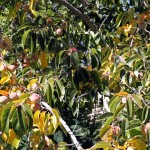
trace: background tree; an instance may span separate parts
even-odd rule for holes
[[[112,1],[102,0],[83,0],[79,1],[63,0],[13,0],[9,1],[5,0],[0,2],[0,25],[1,27],[0,44],[0,141],[1,149],[77,149],[88,148],[92,150],[101,148],[106,149],[149,149],[149,126],[150,74],[149,62],[150,54],[149,28],[150,18],[150,4],[149,0],[116,0]]]

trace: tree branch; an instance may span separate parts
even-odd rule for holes
[[[87,0],[80,0],[82,4],[83,7],[87,7],[88,5],[88,4]]]
[[[69,127],[64,120],[60,117],[60,122],[62,125],[64,129],[65,127],[65,129],[70,136],[71,139],[73,143],[77,149],[78,150],[83,150],[83,149],[77,140],[75,136]],[[48,111],[52,112],[52,108],[45,102],[41,102],[41,103]]]
[[[97,30],[97,28],[95,24],[91,21],[90,22],[90,18],[84,14],[82,13],[76,8],[68,2],[65,0],[59,0],[60,2],[61,3],[74,13],[74,14],[78,16],[82,19],[84,23],[88,25],[91,29],[92,31],[96,32]]]

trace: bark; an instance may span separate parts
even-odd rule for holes
[[[60,122],[63,127],[67,132],[69,134],[74,146],[75,146],[77,150],[83,150],[83,149],[80,144],[77,140],[75,136],[69,127],[64,120],[60,117]],[[41,102],[44,107],[49,111],[52,112],[52,108],[45,102]]]
[[[90,27],[93,32],[96,32],[97,30],[97,28],[95,24],[91,21],[90,22],[90,18],[81,12],[67,1],[68,0],[59,0],[59,2],[63,4],[65,6],[76,15],[80,17],[83,21],[84,23]]]
[[[87,0],[80,0],[83,6],[83,7],[87,7],[88,5],[88,4]]]

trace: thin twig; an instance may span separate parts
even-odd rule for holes
[[[107,15],[101,24],[99,28],[99,32],[100,30],[107,19],[109,15]]]

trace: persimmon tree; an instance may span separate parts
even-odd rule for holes
[[[0,89],[0,149],[7,149],[79,149],[77,150],[85,149],[94,150],[98,149],[111,150],[115,149],[130,150],[145,150],[149,148],[150,142],[149,103],[150,97],[150,4],[149,0],[114,0],[110,1],[104,0],[25,0],[5,0],[0,2]]]

